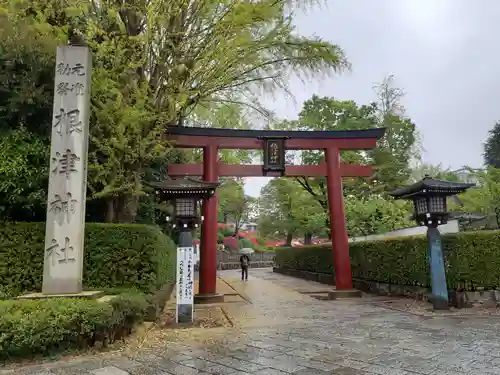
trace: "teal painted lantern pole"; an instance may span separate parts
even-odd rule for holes
[[[432,293],[432,302],[434,310],[445,310],[449,308],[448,290],[446,279],[445,264],[441,238],[438,226],[447,223],[448,215],[446,205],[447,197],[461,193],[476,184],[445,181],[433,179],[426,175],[422,180],[412,185],[398,189],[389,194],[397,199],[413,200],[415,210],[414,217],[418,224],[427,226],[428,256],[430,269]]]
[[[428,252],[430,256],[429,262],[430,266],[433,308],[436,310],[443,310],[448,309],[448,293],[442,246],[441,239],[441,235],[437,226],[428,226],[427,232],[428,246]]]

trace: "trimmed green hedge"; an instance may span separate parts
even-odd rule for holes
[[[142,321],[148,307],[148,302],[145,294],[129,292],[116,296],[105,303],[97,300],[78,299],[15,300],[0,301],[0,359],[52,354],[70,349],[81,348],[92,346],[99,342],[104,346],[131,333],[134,326]]]
[[[350,243],[350,252],[353,277],[361,279],[403,285],[411,285],[430,286],[430,279],[427,255],[427,241],[425,236],[412,236],[376,241]],[[500,286],[500,231],[479,231],[443,235],[443,248],[446,255],[446,269],[448,285],[453,289],[474,289],[478,287],[489,289]],[[276,248],[276,267],[306,271],[333,274],[333,258],[331,245],[319,245],[297,248]]]
[[[86,228],[83,284],[86,289],[105,289],[118,287],[135,288],[147,293],[153,293],[169,283],[173,283],[175,278],[175,244],[156,227],[128,224],[107,224],[87,223]],[[1,223],[0,230],[0,295],[16,295],[41,289],[43,273],[45,223]]]

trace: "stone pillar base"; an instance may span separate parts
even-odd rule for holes
[[[362,293],[360,290],[352,289],[348,289],[344,290],[333,290],[328,292],[328,298],[329,300],[333,300],[347,298],[358,298],[362,297]]]
[[[431,301],[433,305],[433,309],[436,310],[449,310],[449,304],[448,300],[443,298],[432,296],[431,299]]]
[[[224,302],[224,295],[222,294],[216,293],[212,293],[210,294],[198,294],[194,296],[194,303],[197,304],[205,304],[220,303]]]
[[[37,299],[60,298],[79,298],[96,299],[102,297],[105,293],[101,291],[83,291],[79,293],[65,294],[52,294],[34,293],[23,295],[16,297],[16,299],[30,299],[32,300]]]

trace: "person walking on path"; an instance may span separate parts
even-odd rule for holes
[[[241,255],[240,258],[241,270],[242,274],[241,279],[244,280],[248,280],[248,269],[250,261],[250,258],[245,254]]]

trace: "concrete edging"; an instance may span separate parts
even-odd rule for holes
[[[417,286],[393,284],[370,280],[353,278],[353,287],[364,292],[380,295],[393,296],[401,296],[421,300],[431,301],[432,294],[430,288]],[[459,308],[477,306],[491,307],[500,306],[500,290],[455,291],[449,290],[449,299],[451,305]],[[329,285],[335,285],[334,275],[292,269],[288,269],[273,267],[273,272],[289,276],[321,283]]]

